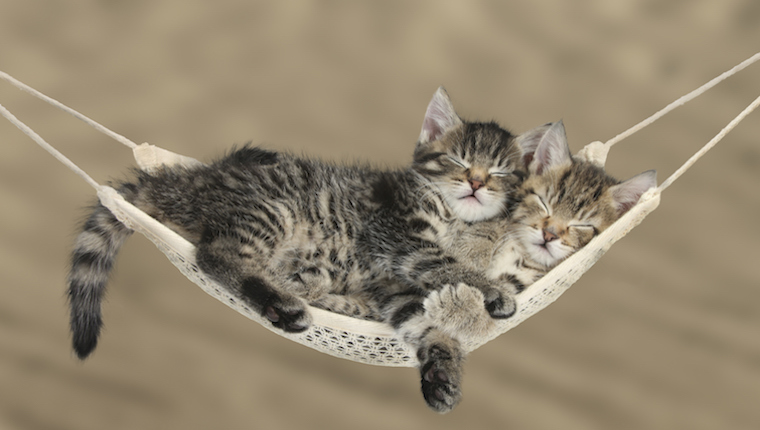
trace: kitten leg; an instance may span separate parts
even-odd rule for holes
[[[276,327],[288,332],[301,332],[307,329],[311,324],[311,315],[308,313],[305,300],[275,287],[277,283],[265,278],[268,271],[262,266],[259,260],[254,258],[252,254],[246,254],[240,251],[240,244],[233,238],[223,238],[219,237],[210,242],[201,241],[197,248],[196,258],[199,268],[219,282],[236,292],[239,297],[268,320]]]
[[[242,296],[248,304],[255,308],[276,327],[288,332],[303,332],[311,325],[311,317],[306,309],[306,305],[303,299],[278,291],[271,287],[271,284],[258,277],[249,277],[243,280],[241,291]]]
[[[514,297],[514,293],[502,291],[503,290],[493,287],[486,288],[479,288],[484,296],[484,304],[486,310],[493,319],[507,319],[514,315],[517,309]]]
[[[309,305],[332,312],[356,318],[375,321],[382,321],[381,317],[377,308],[373,306],[369,298],[357,297],[351,295],[333,294],[327,294],[310,303]]]
[[[516,305],[514,297],[517,291],[510,288],[510,284],[504,283],[497,287],[494,282],[487,279],[483,274],[469,268],[452,257],[448,256],[424,259],[424,254],[419,252],[415,255],[407,256],[405,264],[399,266],[403,268],[412,267],[400,273],[414,285],[419,285],[429,291],[435,291],[446,285],[457,285],[462,283],[481,291],[483,295],[483,303],[490,316],[495,319],[505,319],[511,317],[516,311]]]
[[[421,386],[423,395],[429,407],[440,413],[450,412],[461,400],[462,395],[461,388],[462,369],[464,361],[464,354],[460,346],[459,342],[436,329],[432,329],[421,339],[417,354],[420,362]]]
[[[430,408],[440,413],[450,412],[461,400],[462,395],[461,386],[462,373],[465,354],[457,340],[446,334],[432,323],[424,314],[423,297],[412,294],[399,294],[390,297],[386,301],[384,311],[387,321],[391,323],[398,333],[400,337],[416,349],[419,362],[419,369],[421,377],[421,389],[425,400]]]
[[[509,318],[515,313],[516,307],[513,294],[486,278],[480,266],[487,265],[488,259],[469,250],[456,252],[465,255],[464,260],[459,259],[454,255],[436,244],[435,238],[440,234],[425,219],[415,219],[413,223],[404,224],[391,217],[378,217],[372,236],[364,239],[365,243],[394,243],[396,248],[371,251],[374,255],[385,255],[386,260],[381,262],[393,271],[393,276],[403,284],[426,292],[435,291],[446,285],[466,284],[481,291],[484,297],[484,305],[492,318],[499,319]],[[404,235],[383,235],[387,232],[405,232]],[[470,264],[465,264],[465,260],[472,257],[476,260]]]
[[[482,291],[460,283],[456,286],[446,285],[439,290],[429,293],[424,301],[425,315],[436,327],[455,338],[464,339],[475,339],[486,338],[497,326],[492,316],[488,313],[483,305],[484,301]]]

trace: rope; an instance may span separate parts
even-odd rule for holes
[[[657,112],[644,120],[625,131],[619,134],[605,143],[606,147],[610,147],[649,125],[676,108],[688,102],[702,94],[714,86],[731,76],[759,60],[760,60],[760,52],[756,54],[729,70],[725,72],[698,88],[674,101]]]
[[[13,124],[57,159],[98,191],[102,186],[99,184],[83,170],[42,138],[28,126],[19,120],[10,112],[6,108],[0,104],[0,113]]]
[[[712,148],[741,121],[756,108],[760,105],[760,97],[758,97],[727,125],[712,139],[691,157],[657,188],[661,191],[666,189],[708,151]]]
[[[669,104],[649,117],[604,143],[597,150],[604,152],[605,156],[610,147],[629,136],[646,127],[676,108],[694,99],[724,80],[756,62],[760,59],[760,52],[759,52],[696,89]],[[113,131],[75,110],[21,82],[4,72],[0,71],[0,77],[20,89],[74,116],[102,133],[127,146],[134,150],[139,146],[127,138]],[[757,107],[757,99],[729,124],[714,138],[670,176],[658,189],[663,190],[669,186],[730,131],[748,114]],[[99,185],[80,168],[46,142],[33,131],[0,105],[3,115],[54,156],[97,189]]]
[[[20,89],[70,114],[76,118],[84,122],[98,131],[133,149],[138,146],[135,142],[109,129],[79,112],[38,91],[19,81],[4,72],[0,71],[0,77]]]

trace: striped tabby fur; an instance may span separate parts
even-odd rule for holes
[[[631,208],[646,190],[656,185],[655,171],[647,171],[621,183],[608,175],[600,167],[572,158],[566,141],[564,126],[559,122],[537,128],[519,138],[518,144],[525,150],[528,176],[517,191],[517,203],[510,217],[486,221],[462,230],[448,252],[472,265],[475,270],[482,270],[508,294],[517,294],[546,274],[549,270],[582,247]],[[422,350],[432,352],[423,358],[423,392],[439,401],[442,411],[454,407],[461,397],[461,369],[465,354],[460,347],[459,339],[487,337],[489,331],[495,329],[492,318],[483,310],[483,293],[463,284],[450,284],[430,293],[420,304],[418,312],[398,329]]]
[[[520,170],[523,154],[511,134],[494,123],[464,122],[458,117],[442,87],[430,101],[410,168],[383,171],[367,165],[339,165],[248,146],[235,150],[212,165],[164,167],[150,173],[135,171],[135,179],[115,187],[130,202],[196,245],[198,267],[282,330],[293,332],[305,330],[311,322],[306,303],[363,318],[386,320],[403,331],[403,323],[419,314],[419,298],[442,286],[463,283],[482,291],[491,317],[506,318],[514,312],[514,300],[480,271],[447,251],[458,233],[485,220],[504,216],[524,173]],[[104,207],[97,204],[76,241],[68,283],[74,350],[82,360],[95,349],[102,321],[101,303],[108,275],[121,245],[131,232]],[[440,355],[436,346],[420,350],[421,361]],[[433,397],[428,403],[437,410],[446,410]]]

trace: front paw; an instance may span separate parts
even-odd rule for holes
[[[487,311],[492,318],[497,319],[506,319],[514,315],[516,311],[516,304],[514,296],[505,293],[496,288],[489,288],[482,291],[484,295],[484,304]]]
[[[424,302],[425,316],[438,328],[453,338],[464,339],[475,339],[487,337],[494,327],[494,319],[484,310],[484,294],[478,289],[463,283],[455,285],[444,285],[438,290],[429,293]]]
[[[276,327],[285,331],[295,333],[304,331],[310,327],[311,323],[311,316],[307,309],[306,303],[300,298],[282,293],[275,290],[259,279],[253,278],[249,278],[243,284],[241,290],[242,296],[255,308]]]
[[[422,379],[421,386],[423,395],[429,407],[439,413],[446,413],[452,410],[460,401],[462,397],[461,386],[461,375],[462,359],[457,357],[444,347],[439,345],[434,345],[425,351],[420,370]]]

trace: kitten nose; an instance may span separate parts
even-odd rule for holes
[[[478,189],[482,188],[484,184],[482,181],[475,179],[468,179],[469,182],[473,191],[477,191]]]
[[[554,233],[550,231],[544,230],[543,231],[543,237],[546,243],[550,242],[557,239],[559,237]]]

